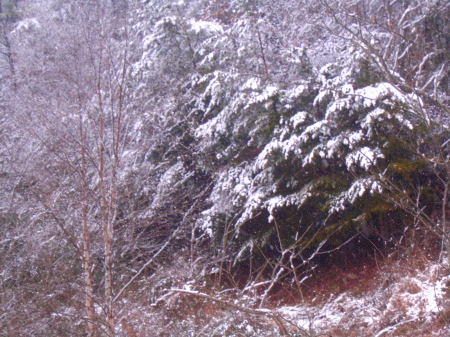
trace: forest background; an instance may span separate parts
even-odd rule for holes
[[[308,285],[328,276],[319,273],[334,265],[350,270],[363,261],[383,260],[394,252],[407,261],[421,248],[438,251],[432,261],[450,260],[449,204],[450,5],[447,1],[395,0],[303,1],[235,0],[148,1],[130,0],[2,0],[0,10],[1,44],[0,151],[0,336],[273,336],[292,333],[286,320],[274,309],[275,297],[295,298],[295,304],[308,302]],[[297,336],[316,336],[319,332],[295,326]]]

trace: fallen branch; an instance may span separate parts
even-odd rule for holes
[[[196,291],[187,290],[181,289],[170,289],[169,292],[174,293],[181,293],[189,295],[206,299],[213,302],[219,303],[242,312],[244,312],[252,315],[261,316],[265,316],[270,318],[274,320],[274,321],[278,326],[280,330],[280,334],[284,336],[289,334],[286,328],[283,323],[284,318],[283,318],[277,313],[269,309],[254,309],[237,305],[233,303],[211,296],[207,294]]]

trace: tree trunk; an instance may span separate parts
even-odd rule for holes
[[[80,126],[81,148],[81,167],[82,189],[82,210],[83,232],[83,263],[85,279],[85,292],[86,300],[85,302],[87,318],[88,336],[93,337],[95,332],[93,323],[94,319],[93,292],[91,269],[90,248],[90,240],[88,220],[88,200],[87,202],[88,187],[86,173],[86,149],[85,134],[84,134],[82,121],[80,115]]]
[[[99,135],[98,144],[99,166],[99,171],[101,206],[101,212],[104,246],[104,250],[105,286],[105,294],[108,335],[110,337],[114,336],[115,327],[113,307],[113,293],[112,270],[112,251],[113,229],[113,220],[111,216],[111,210],[109,206],[113,204],[112,195],[108,204],[106,180],[105,153],[105,113],[103,105],[102,84],[99,78],[97,85],[97,95],[99,103]],[[101,74],[101,69],[98,70]]]

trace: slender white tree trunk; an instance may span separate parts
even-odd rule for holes
[[[86,162],[86,139],[81,114],[80,117],[80,122],[79,126],[81,150],[81,168],[82,190],[82,211],[83,233],[83,264],[85,280],[85,294],[86,298],[85,302],[87,318],[87,328],[89,337],[93,337],[95,332],[94,321],[93,289],[92,282],[91,266],[90,247],[90,239],[88,219],[88,190]]]

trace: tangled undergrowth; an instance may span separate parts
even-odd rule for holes
[[[340,337],[359,336],[388,337],[413,336],[446,336],[450,334],[450,272],[449,265],[445,258],[441,258],[438,250],[421,248],[407,255],[397,251],[382,258],[361,260],[349,268],[341,268],[335,264],[317,269],[305,285],[303,294],[296,297],[289,289],[281,288],[269,298],[264,308],[258,308],[261,292],[245,293],[236,289],[219,289],[205,283],[199,283],[187,277],[186,264],[180,261],[174,265],[171,275],[155,275],[148,280],[142,281],[133,297],[124,302],[122,328],[126,336],[249,336],[261,336],[268,337],[283,336],[313,337],[326,336]],[[161,288],[151,295],[145,291],[151,285],[154,290],[159,282]]]

